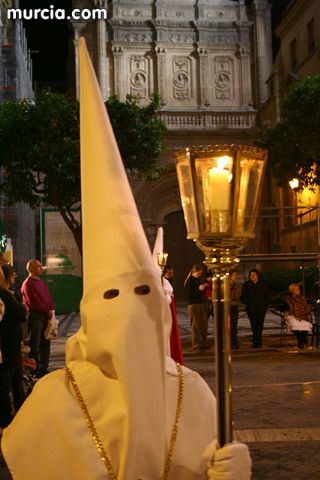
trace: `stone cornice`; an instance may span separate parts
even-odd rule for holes
[[[184,112],[180,111],[175,112],[171,111],[162,111],[158,113],[158,117],[163,121],[164,121],[169,131],[200,131],[223,130],[236,130],[251,129],[256,127],[256,122],[257,112],[253,110],[251,111],[221,111],[217,112],[207,111]]]
[[[148,20],[131,20],[115,18],[109,18],[107,22],[110,26],[111,27],[122,27],[122,28],[139,27],[150,28],[150,21]]]
[[[198,29],[208,29],[215,28],[219,29],[230,28],[234,28],[234,19],[230,19],[226,21],[217,20],[217,21],[196,20],[192,21],[192,24]]]
[[[154,19],[150,21],[154,26],[156,28],[160,27],[171,28],[181,28],[190,29],[190,25],[194,22],[193,21],[189,20],[176,20],[164,19],[166,20],[158,19]]]

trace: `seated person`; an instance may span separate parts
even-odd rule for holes
[[[312,320],[310,314],[311,309],[303,295],[301,295],[299,284],[294,283],[288,286],[289,293],[283,297],[288,307],[285,313],[285,320],[288,330],[293,332],[294,335],[296,335],[299,348],[304,348],[307,344],[307,337],[309,332],[312,333]]]

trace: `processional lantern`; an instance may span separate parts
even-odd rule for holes
[[[220,447],[232,441],[232,392],[231,369],[230,328],[230,292],[228,271],[239,262],[237,256],[248,240],[254,238],[256,219],[262,188],[262,182],[268,151],[250,146],[224,145],[211,146],[186,148],[176,154],[176,166],[181,199],[187,230],[187,238],[195,241],[197,246],[205,255],[204,263],[213,272],[213,299],[215,319],[215,366],[217,409],[217,436]]]
[[[161,270],[162,273],[167,262],[168,254],[169,253],[164,252],[161,252],[157,253],[157,261],[159,266]]]

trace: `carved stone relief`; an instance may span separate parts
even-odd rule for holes
[[[173,98],[177,100],[182,101],[189,100],[191,97],[191,59],[185,56],[176,56],[172,58],[172,69],[173,79],[172,83],[173,89]]]
[[[219,56],[215,56],[213,60],[214,82],[214,94],[215,100],[225,102],[231,100],[233,96],[233,60],[229,57]]]
[[[152,40],[152,34],[150,33],[145,33],[139,32],[133,33],[121,32],[122,35],[120,35],[121,39],[127,42],[134,43],[138,43],[151,42]]]
[[[123,18],[133,18],[131,17],[140,18],[151,18],[152,16],[152,10],[151,6],[136,6],[132,7],[120,5],[114,5],[114,11],[113,9],[114,17]]]
[[[139,100],[145,100],[149,97],[148,86],[148,78],[149,74],[148,61],[144,56],[139,55],[135,55],[130,57],[130,78],[129,82],[130,94],[135,96]]]
[[[192,43],[196,41],[196,35],[191,32],[185,32],[181,33],[175,32],[161,32],[161,40],[170,43]]]
[[[162,8],[164,7],[158,7],[157,10],[157,17],[161,18],[174,19],[186,19],[190,20],[194,19],[195,16],[194,7],[189,8],[185,6],[181,6],[180,8],[175,7],[169,8],[171,7]]]
[[[220,7],[216,6],[216,7],[211,6],[209,7],[199,6],[198,11],[199,19],[216,20],[224,21],[229,20],[236,20],[237,16],[234,6],[232,6],[228,8],[227,9],[225,5]]]
[[[237,42],[237,35],[235,34],[226,34],[210,33],[206,32],[202,37],[202,42],[213,43],[234,44]]]

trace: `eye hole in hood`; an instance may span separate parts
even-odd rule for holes
[[[150,287],[147,285],[141,285],[134,288],[134,292],[139,295],[146,295],[150,293]]]
[[[106,291],[105,290],[103,297],[105,299],[111,299],[117,297],[119,294],[120,293],[118,289],[111,289]]]

